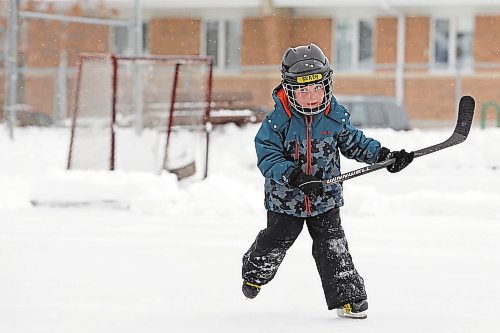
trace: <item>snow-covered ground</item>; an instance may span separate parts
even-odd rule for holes
[[[212,136],[209,177],[205,182],[177,183],[173,176],[133,172],[64,172],[70,131],[63,129],[17,129],[15,142],[9,141],[6,129],[0,128],[0,333],[48,332],[52,333],[101,332],[350,332],[499,332],[500,317],[496,315],[500,294],[500,129],[473,129],[468,140],[461,145],[418,159],[402,173],[392,175],[384,170],[345,182],[346,204],[341,213],[354,261],[365,280],[370,303],[369,316],[365,321],[343,320],[327,309],[311,252],[311,241],[307,232],[303,232],[286,257],[275,279],[253,300],[246,300],[241,293],[241,257],[265,223],[262,186],[263,179],[255,166],[253,139],[258,127],[254,125],[242,129],[229,125],[216,129]],[[417,149],[447,139],[452,129],[398,132],[387,130],[368,130],[364,132],[391,148]],[[85,200],[89,198],[116,199],[125,205],[58,208],[31,206],[30,200]],[[361,166],[355,162],[343,160],[343,171]]]

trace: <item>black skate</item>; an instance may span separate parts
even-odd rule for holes
[[[248,282],[244,282],[242,287],[242,291],[246,298],[252,299],[256,297],[260,291],[261,287],[261,286]]]
[[[362,301],[354,303],[349,303],[337,308],[337,315],[342,318],[364,319],[368,318],[366,312],[368,308],[368,303],[366,300],[362,300]]]

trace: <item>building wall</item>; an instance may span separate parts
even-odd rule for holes
[[[150,53],[158,55],[200,55],[200,40],[201,36],[200,27],[201,27],[199,19],[191,18],[155,18],[150,21],[149,26],[148,38],[150,47]]]
[[[54,93],[55,86],[55,80],[53,76],[41,75],[29,75],[24,77],[24,87],[23,92],[25,103],[44,113],[49,115],[53,113],[55,105],[54,106],[55,100],[54,101],[55,91]]]
[[[279,64],[284,50],[289,46],[291,34],[292,21],[286,14],[282,13],[279,15],[254,18],[245,18],[242,25],[241,62],[241,66],[261,66]]]
[[[55,21],[39,20],[29,20],[26,22],[27,28],[27,39],[22,54],[24,65],[30,68],[53,68],[59,65],[59,58],[63,50],[67,52],[68,58],[68,65],[72,66],[76,66],[78,61],[78,56],[81,52],[96,53],[104,53],[109,52],[109,28],[105,26],[93,25],[88,25],[76,23],[63,24]]]
[[[405,42],[405,63],[412,64],[429,64],[429,48],[430,38],[429,34],[430,30],[430,17],[407,17],[405,31],[406,29]]]
[[[395,64],[397,59],[397,28],[398,22],[396,17],[381,17],[376,19],[375,40],[375,64]]]
[[[66,51],[67,63],[70,68],[76,68],[78,61],[78,55],[83,52],[92,53],[105,53],[110,52],[109,38],[110,34],[110,28],[106,26],[75,23],[64,23],[56,21],[33,19],[22,19],[22,25],[27,32],[20,34],[24,37],[20,42],[20,60],[26,70],[21,78],[22,84],[18,95],[22,98],[22,102],[29,105],[46,114],[53,114],[55,107],[55,92],[57,69],[60,63],[62,53]],[[74,6],[64,14],[72,16],[82,16],[83,14],[79,6]],[[68,95],[73,95],[74,91],[68,88]],[[54,9],[49,6],[49,13],[54,13]],[[28,10],[35,10],[36,8],[27,7]]]
[[[334,65],[333,48],[334,20],[330,17],[310,16],[298,16],[291,9],[283,9],[266,16],[250,16],[242,18],[241,71],[214,71],[214,97],[230,93],[241,96],[250,94],[250,99],[245,97],[233,106],[269,109],[274,105],[271,96],[272,89],[280,83],[279,64],[286,48],[312,42],[319,44]],[[53,112],[54,78],[55,69],[61,60],[59,56],[64,49],[67,53],[69,66],[74,70],[79,52],[110,52],[108,27],[74,24],[63,24],[44,21],[30,20],[27,30],[27,42],[23,44],[24,65],[30,70],[52,69],[52,75],[24,74],[24,102],[49,114]],[[434,73],[428,69],[430,58],[430,16],[406,16],[405,63],[411,67],[405,70],[404,104],[412,120],[453,120],[455,113],[456,73]],[[373,71],[358,73],[336,72],[334,78],[334,90],[336,94],[377,95],[395,96],[395,67],[397,55],[397,18],[389,16],[376,17],[374,35],[374,61],[376,66]],[[149,51],[153,54],[182,55],[198,55],[202,53],[202,17],[178,17],[154,17],[149,20],[148,39]],[[474,58],[476,63],[500,63],[500,45],[496,31],[500,31],[500,16],[482,15],[475,17]],[[499,80],[500,67],[493,68],[477,69],[471,73],[464,73],[461,83],[461,93],[475,96],[479,105],[486,100],[500,100]],[[70,15],[83,15],[78,8],[73,8]],[[74,82],[71,78],[67,80],[72,88]],[[74,92],[69,87],[70,101]]]
[[[334,76],[334,94],[345,95],[359,95],[363,94],[372,95],[394,96],[395,92],[395,88],[393,75],[386,75],[382,74],[374,76],[372,75],[362,75],[352,76],[339,74]]]
[[[105,26],[95,25],[90,26],[88,25],[77,23],[71,23],[62,28],[65,30],[60,50],[66,50],[68,57],[68,65],[73,67],[77,65],[78,61],[78,55],[83,52],[88,53],[106,53],[110,52],[110,46],[109,42],[110,32],[110,28]]]
[[[61,37],[60,32],[61,28],[60,23],[55,21],[33,20],[23,24],[27,24],[27,36],[28,36],[23,54],[24,62],[27,67],[57,67],[59,60]]]
[[[256,66],[269,64],[270,59],[268,57],[269,52],[267,46],[268,43],[265,39],[267,35],[264,26],[264,18],[245,18],[242,23],[242,31],[243,29],[241,44],[241,66]]]
[[[474,55],[475,61],[479,63],[484,62],[493,62],[500,63],[500,44],[499,40],[500,24],[500,16],[478,16],[476,19],[476,32],[474,38]]]
[[[454,78],[440,77],[429,78],[425,76],[417,76],[405,80],[405,106],[410,118],[419,119],[432,119],[439,120],[454,119],[456,114],[455,103]]]
[[[250,90],[252,94],[252,100],[244,104],[270,109],[274,103],[271,97],[271,92],[280,82],[279,66],[284,52],[287,48],[311,43],[315,43],[323,49],[327,56],[331,59],[332,42],[331,44],[332,19],[328,18],[303,17],[297,18],[291,16],[289,11],[282,11],[278,15],[255,18],[247,18],[243,20],[242,29],[242,49],[241,64],[243,68],[243,75],[234,76],[216,73],[214,89],[226,89],[230,91]],[[219,80],[225,84],[219,84]],[[233,84],[226,84],[228,81]],[[253,68],[258,66],[262,68]]]
[[[275,68],[268,68],[268,70],[277,70],[282,55],[288,46],[294,46],[311,42],[317,43],[334,64],[332,49],[333,19],[313,17],[289,18],[288,19],[271,17],[269,21],[277,23],[280,27],[287,25],[291,29],[274,29],[274,33],[269,33],[273,27],[264,24],[265,18],[246,19],[243,26],[242,65],[275,65]],[[336,94],[349,95],[376,95],[395,96],[395,82],[394,67],[397,55],[397,17],[381,17],[376,20],[375,31],[375,64],[393,65],[393,68],[378,69],[372,74],[351,75],[336,73],[334,77],[334,90]],[[430,21],[428,17],[408,17],[406,23],[406,34],[407,42],[405,51],[407,62],[425,64],[429,62],[428,54],[429,50],[429,27]],[[434,112],[419,112],[418,101],[414,101],[414,94],[410,93],[405,99],[413,118],[427,118],[431,117],[442,118],[443,113],[439,113],[441,103],[430,109]],[[253,103],[269,108],[274,104],[270,97],[271,89],[279,83],[279,78],[267,75],[267,86],[271,88],[268,94],[262,94],[262,84],[258,85],[259,92],[254,97]],[[269,40],[263,40],[263,35],[273,35],[274,40],[279,40],[278,47],[273,47],[271,51],[264,46]],[[253,90],[256,85],[251,84],[251,80],[245,80],[246,85]],[[411,88],[415,84],[410,80],[404,85]],[[383,71],[387,74],[376,74]]]
[[[5,82],[5,72],[3,60],[0,64],[0,109],[3,109],[4,101],[4,89],[3,89]],[[7,26],[6,23],[6,19],[2,17],[0,17],[0,28],[3,32],[4,30],[3,37],[4,38],[6,38],[6,30]],[[3,56],[4,54],[5,42],[4,44],[0,37],[0,52]],[[3,112],[0,112],[0,119],[2,116]],[[1,4],[0,7],[1,9]]]
[[[331,36],[332,34],[333,20],[330,18],[304,17],[299,18],[293,18],[292,23],[292,34],[290,37],[290,42],[288,46],[307,45],[305,44],[313,43],[317,44],[325,53],[328,58],[334,60],[331,53],[332,47],[332,40]]]

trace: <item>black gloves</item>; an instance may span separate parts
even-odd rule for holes
[[[404,149],[399,151],[391,151],[387,148],[381,147],[377,161],[376,163],[395,158],[395,162],[391,164],[386,167],[389,172],[394,173],[399,172],[407,166],[413,161],[414,157],[414,152],[406,152]]]
[[[305,194],[311,198],[315,198],[324,194],[324,190],[323,186],[322,181],[313,176],[307,175],[299,169],[296,169],[290,174],[288,184],[293,187],[300,189]]]

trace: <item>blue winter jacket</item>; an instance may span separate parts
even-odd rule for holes
[[[345,157],[370,164],[374,163],[378,156],[381,146],[379,142],[366,136],[359,130],[351,125],[349,119],[350,113],[332,97],[330,106],[325,112],[311,116],[306,116],[298,112],[288,105],[286,95],[281,85],[273,90],[273,98],[275,102],[275,109],[265,117],[255,139],[256,152],[258,160],[257,165],[265,179],[265,206],[267,210],[299,217],[307,217],[314,216],[343,205],[342,184],[333,184],[325,187],[325,194],[312,200],[301,191],[288,185],[288,178],[294,168],[301,168],[306,174],[315,176],[319,179],[329,179],[340,175],[340,165],[339,150]]]

